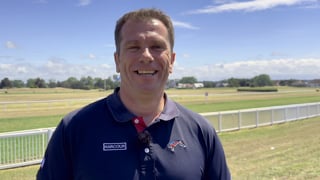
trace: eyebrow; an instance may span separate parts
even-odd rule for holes
[[[158,39],[150,39],[152,40],[148,40],[148,42],[159,44],[164,45],[166,45],[166,42],[164,40]],[[140,41],[138,40],[129,40],[127,41],[123,41],[124,45],[136,44],[140,44]]]

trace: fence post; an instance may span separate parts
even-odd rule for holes
[[[271,111],[271,125],[273,125],[274,121],[274,108],[272,108]]]
[[[242,119],[241,111],[238,111],[238,129],[240,130],[241,129]]]
[[[256,127],[259,127],[259,112],[260,111],[256,110]]]
[[[219,114],[218,122],[219,128],[219,132],[222,132],[222,116],[220,111]]]
[[[288,108],[286,106],[284,110],[285,111],[284,118],[285,122],[287,122],[288,112]]]
[[[51,138],[54,131],[53,129],[48,129],[47,134],[47,142],[49,142]]]

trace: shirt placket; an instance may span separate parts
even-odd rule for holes
[[[154,159],[152,155],[153,151],[152,148],[152,144],[151,135],[146,131],[145,130],[147,126],[145,124],[142,117],[137,117],[133,119],[133,123],[140,137],[141,134],[142,138],[138,140],[140,141],[138,149],[139,153],[140,168],[139,166],[140,178],[142,180],[148,180],[155,179],[156,173],[154,161]]]

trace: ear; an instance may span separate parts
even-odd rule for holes
[[[172,73],[173,72],[173,68],[175,60],[175,55],[177,55],[173,52],[171,55],[171,58],[169,64],[170,62],[169,67],[169,73]]]
[[[119,73],[120,73],[120,64],[119,53],[118,52],[114,52],[114,59],[116,67],[116,72]]]

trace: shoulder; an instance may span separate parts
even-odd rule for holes
[[[106,100],[108,97],[101,99],[91,103],[81,108],[72,111],[63,117],[62,122],[65,126],[67,126],[75,121],[79,121],[87,119],[93,116],[95,116],[99,114],[104,110],[106,105],[105,104]]]
[[[176,106],[179,112],[179,116],[176,117],[176,123],[180,124],[180,126],[189,126],[185,128],[187,128],[191,130],[195,133],[202,136],[204,139],[208,139],[212,140],[216,138],[217,136],[216,131],[213,126],[210,122],[208,122],[210,121],[200,114],[190,110],[183,106],[178,103],[176,103]]]
[[[179,114],[178,118],[184,120],[182,121],[187,121],[187,122],[196,124],[200,126],[208,127],[208,126],[213,128],[212,126],[206,118],[198,113],[195,112],[189,109],[188,109],[180,104],[179,103],[175,103],[178,110],[179,110]]]

